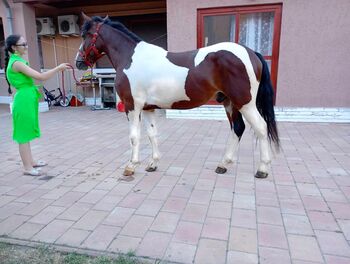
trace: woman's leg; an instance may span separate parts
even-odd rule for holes
[[[28,171],[32,170],[33,168],[32,163],[33,165],[33,160],[30,145],[30,143],[25,143],[23,144],[19,144],[19,150],[23,165],[25,170]]]

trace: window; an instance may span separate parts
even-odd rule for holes
[[[214,44],[220,42],[235,42],[248,47],[262,54],[267,62],[270,68],[272,83],[274,87],[276,96],[277,70],[278,63],[279,43],[281,16],[281,5],[261,5],[263,6],[241,7],[219,8],[202,9],[198,10],[198,48]]]

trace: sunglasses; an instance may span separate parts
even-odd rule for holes
[[[28,46],[27,42],[25,42],[23,43],[14,45],[16,46],[20,46],[27,47]]]

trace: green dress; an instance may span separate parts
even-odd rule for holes
[[[23,64],[29,65],[29,63],[22,58],[16,54],[11,54],[6,72],[7,78],[9,82],[12,86],[16,88],[16,92],[14,98],[12,107],[13,127],[13,139],[20,144],[27,143],[36,138],[40,137],[40,132],[38,115],[39,105],[39,99],[41,95],[38,90],[32,78],[20,72],[16,72],[12,70],[12,66],[15,61],[19,61],[25,63]]]

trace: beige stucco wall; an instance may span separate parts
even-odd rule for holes
[[[173,51],[182,51],[195,49],[197,44],[197,9],[201,8],[268,4],[283,3],[278,69],[276,106],[304,107],[350,107],[350,91],[347,79],[350,63],[350,53],[348,49],[350,41],[350,17],[348,13],[350,6],[350,0],[222,0],[167,0],[168,50]],[[14,32],[25,36],[29,43],[29,60],[32,66],[38,69],[39,61],[37,48],[35,25],[35,16],[33,8],[25,4],[13,4],[8,0],[12,7]],[[65,39],[57,35],[56,42],[58,63],[66,61],[73,63],[75,53],[80,42],[80,38],[70,37]],[[43,38],[44,68],[50,68],[56,65],[52,51],[53,45],[52,39]],[[4,25],[5,35],[8,35],[7,15],[5,7],[1,0],[0,12]],[[3,78],[0,78],[0,96],[6,95],[7,86]],[[50,83],[57,84],[55,77]]]
[[[195,49],[197,44],[197,8],[232,6],[240,6],[266,4],[282,3],[282,19],[279,58],[276,106],[304,107],[350,107],[350,90],[348,78],[350,66],[350,54],[349,50],[350,36],[350,15],[349,17],[350,0],[275,0],[167,0],[168,46],[170,51],[181,51]]]
[[[28,50],[26,58],[30,63],[31,67],[37,70],[40,69],[39,65],[38,46],[37,39],[36,28],[28,25],[35,25],[35,12],[34,8],[30,7],[29,5],[20,3],[14,4],[10,1],[8,1],[11,8],[12,14],[12,27],[13,31],[12,34],[18,34],[23,36],[27,40],[28,44]],[[8,17],[5,6],[1,0],[0,9],[0,15],[3,22],[5,38],[11,34],[9,24]],[[0,83],[0,96],[7,95],[7,84],[2,75],[1,74]]]

